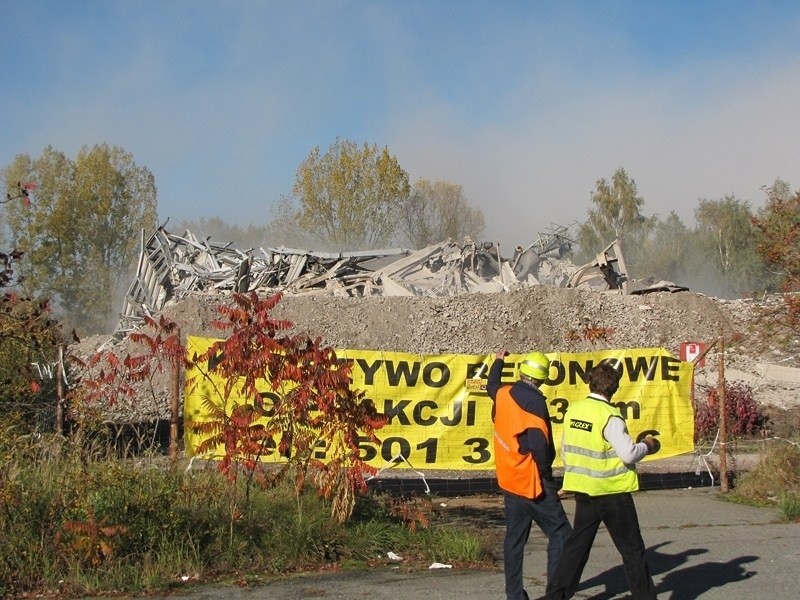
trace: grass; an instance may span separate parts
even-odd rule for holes
[[[491,565],[490,540],[479,531],[431,519],[430,499],[416,498],[406,501],[374,495],[359,499],[352,518],[342,526],[332,519],[330,507],[310,488],[298,498],[293,487],[286,485],[265,490],[252,490],[245,508],[241,486],[233,485],[213,468],[194,470],[164,464],[162,457],[126,461],[109,455],[100,439],[90,443],[43,437],[11,441],[7,431],[0,434],[0,598],[33,593],[73,597],[164,592],[190,582],[207,582],[234,577],[241,582],[254,581],[303,570],[344,569],[387,563],[389,550],[405,558],[406,567],[437,562]]]
[[[800,517],[800,447],[796,442],[780,440],[766,447],[757,466],[743,475],[738,479],[729,499],[735,501],[762,506],[775,506],[782,518],[788,521],[797,521]]]

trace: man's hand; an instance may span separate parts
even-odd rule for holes
[[[509,353],[504,349],[499,349],[496,354],[496,359],[503,360]]]
[[[657,453],[661,447],[660,441],[653,436],[660,433],[656,430],[646,430],[639,433],[636,439],[636,443],[645,443],[647,446],[649,455]]]
[[[642,441],[648,446],[648,454],[651,455],[656,453],[661,449],[661,445],[658,439],[648,434]]]

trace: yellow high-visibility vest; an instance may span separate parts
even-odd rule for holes
[[[604,400],[588,397],[570,406],[565,418],[562,449],[564,465],[563,489],[567,491],[578,492],[593,496],[635,491],[639,489],[638,477],[634,466],[625,464],[617,455],[610,443],[604,438],[603,431],[610,418],[615,417],[622,418],[619,409]]]

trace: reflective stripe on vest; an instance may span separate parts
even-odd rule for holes
[[[546,421],[520,408],[510,393],[511,386],[507,385],[499,389],[495,399],[496,405],[494,428],[494,455],[498,484],[501,489],[526,498],[534,499],[540,496],[543,490],[537,464],[530,453],[521,454],[517,437],[528,429],[535,428],[542,431],[546,439],[549,439]]]
[[[562,450],[565,467],[563,488],[568,491],[580,492],[593,496],[635,491],[639,489],[637,473],[633,467],[622,462],[603,435],[603,430],[611,417],[622,417],[618,409],[607,402],[591,398],[587,398],[570,406],[565,419]]]

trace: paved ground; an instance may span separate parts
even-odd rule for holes
[[[636,502],[659,598],[677,600],[695,599],[732,600],[743,598],[798,598],[797,568],[800,563],[800,524],[778,523],[775,510],[738,505],[720,499],[718,487],[694,489],[644,491],[636,494]],[[363,599],[442,600],[449,599],[492,600],[504,598],[502,572],[444,569],[407,572],[400,566],[391,565],[370,571],[297,576],[258,587],[242,588],[220,585],[189,589],[170,597],[209,600],[284,600],[308,598],[359,600]],[[611,600],[625,597],[627,588],[616,551],[606,532],[601,529],[585,572],[577,599]],[[533,599],[544,592],[545,539],[535,529],[529,542],[525,562],[526,588]],[[574,502],[567,498],[564,505],[572,518]],[[459,499],[449,499],[446,504],[452,509],[458,506]],[[486,499],[500,510],[501,500]]]

